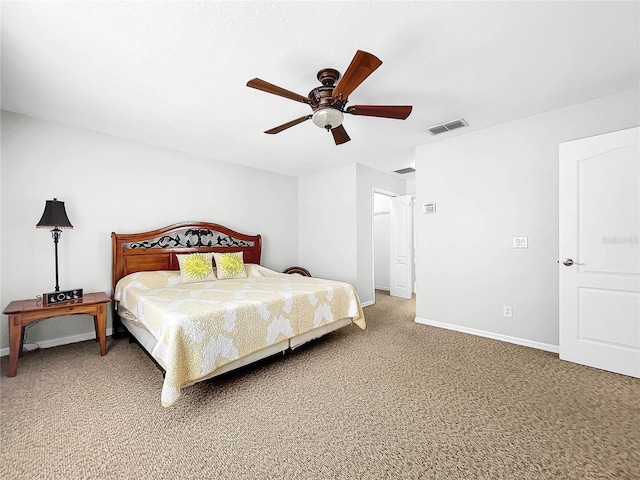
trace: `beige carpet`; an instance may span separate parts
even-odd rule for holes
[[[557,355],[413,323],[415,303],[378,292],[376,305],[365,309],[368,330],[348,327],[293,352],[187,389],[175,406],[165,409],[160,406],[161,373],[138,347],[123,340],[113,341],[108,356],[99,357],[97,344],[93,341],[39,351],[20,359],[17,378],[6,378],[7,358],[1,359],[1,439],[0,478],[5,479],[520,479],[640,479],[640,380],[559,361]]]

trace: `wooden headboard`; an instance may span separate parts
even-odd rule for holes
[[[176,255],[197,252],[243,252],[244,262],[259,264],[262,244],[260,235],[249,235],[237,232],[221,225],[205,222],[187,222],[171,225],[151,231],[127,234],[119,234],[112,231],[112,293],[118,280],[131,273],[142,271],[163,270],[180,270]]]

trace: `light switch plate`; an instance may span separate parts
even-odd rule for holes
[[[516,236],[518,237],[513,237],[513,248],[528,248],[528,237],[526,236]]]

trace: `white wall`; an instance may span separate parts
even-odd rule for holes
[[[441,323],[451,328],[472,330],[550,350],[558,349],[558,147],[562,142],[640,125],[638,88],[630,91],[421,146],[416,149],[416,203],[437,202],[437,212],[433,214],[418,214],[416,221],[417,235],[417,322]],[[512,236],[529,236],[529,249],[513,249]],[[503,318],[502,305],[513,306],[513,318]]]
[[[374,302],[372,237],[373,238],[373,187],[401,194],[405,192],[405,181],[397,176],[378,171],[359,164],[352,164],[347,166],[327,170],[299,178],[299,254],[300,266],[308,269],[313,276],[333,279],[348,282],[355,286],[361,301],[365,306]]]
[[[406,188],[406,181],[398,176],[389,174],[358,164],[356,170],[357,194],[357,280],[356,287],[361,301],[365,306],[375,302],[373,262],[373,188],[404,195]]]
[[[53,242],[49,230],[34,228],[44,209],[45,200],[55,198],[65,201],[67,213],[75,229],[63,231],[59,246],[60,285],[62,289],[73,288],[111,293],[111,232],[136,232],[190,220],[209,221],[222,224],[238,231],[263,236],[262,264],[279,271],[298,262],[298,182],[295,178],[169,150],[94,132],[66,126],[2,111],[1,246],[1,299],[3,308],[12,300],[29,298],[53,290],[55,279]],[[75,316],[37,323],[28,330],[28,341],[48,340],[93,332],[93,324],[89,316]],[[0,323],[1,347],[8,346],[7,321]]]
[[[415,175],[414,173],[413,177],[409,178],[406,179],[406,194],[414,195],[416,192],[416,186]]]
[[[356,194],[355,190],[356,174],[355,163],[350,165],[331,169],[299,178],[298,189],[299,265],[310,271],[312,276],[342,281],[355,285],[357,280],[356,233]]]

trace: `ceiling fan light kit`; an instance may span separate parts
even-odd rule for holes
[[[383,63],[372,54],[358,50],[342,78],[337,70],[330,68],[323,69],[318,72],[317,78],[322,85],[313,89],[306,97],[277,86],[258,78],[253,79],[247,82],[247,86],[299,102],[309,104],[314,114],[304,116],[268,130],[264,133],[275,134],[312,118],[314,124],[331,132],[337,145],[351,141],[343,125],[344,113],[356,115],[405,120],[412,111],[412,106],[397,106],[357,105],[346,107],[349,95],[372,73]]]
[[[343,121],[344,117],[343,113],[341,111],[334,108],[323,108],[316,110],[312,116],[313,123],[319,127],[324,128],[327,130],[330,130],[341,125]]]

